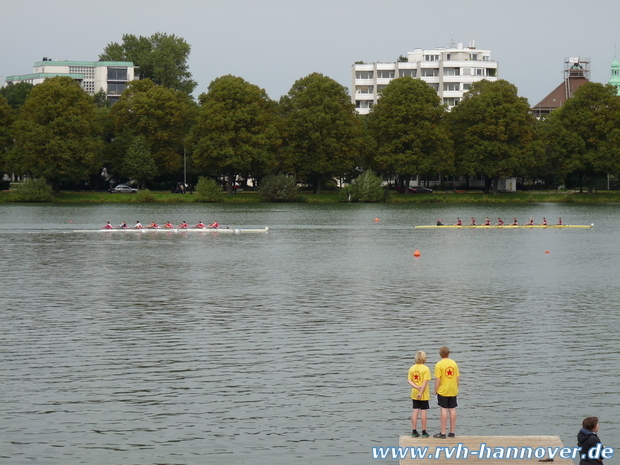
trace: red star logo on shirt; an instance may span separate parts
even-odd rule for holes
[[[420,377],[419,373],[415,372],[413,375],[414,382],[415,381],[419,381]]]
[[[450,378],[454,376],[454,369],[451,367],[446,370],[446,375],[449,379]]]

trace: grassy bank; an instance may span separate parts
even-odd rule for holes
[[[442,193],[426,195],[392,195],[389,200],[390,203],[479,203],[483,204],[490,203],[620,203],[620,193],[614,191],[610,192],[592,194],[568,192],[563,193],[527,192],[507,193],[503,193],[496,195],[480,193]]]
[[[496,195],[481,193],[455,193],[451,192],[427,194],[411,194],[407,195],[392,193],[386,203],[485,203],[620,203],[620,191],[600,192],[593,194],[570,192],[561,193],[533,192],[504,193]],[[112,194],[105,192],[62,192],[53,196],[53,203],[137,203],[141,201],[138,195],[130,194]],[[197,196],[193,194],[172,194],[168,192],[154,192],[148,201],[156,203],[188,203],[197,202]],[[305,191],[300,193],[300,201],[307,203],[339,203],[338,192],[330,191],[318,195]],[[262,201],[259,192],[243,192],[231,195],[222,194],[221,203],[257,203]],[[3,192],[0,196],[0,202],[9,202],[10,194]]]

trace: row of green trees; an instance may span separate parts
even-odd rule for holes
[[[368,168],[383,176],[394,175],[406,183],[412,176],[433,177],[440,175],[485,175],[490,182],[508,176],[542,179],[555,185],[572,175],[587,185],[601,176],[620,173],[620,102],[612,87],[594,83],[584,84],[564,106],[542,121],[532,117],[527,100],[518,96],[516,87],[505,80],[476,82],[452,112],[443,107],[435,91],[422,81],[406,77],[393,80],[382,92],[381,99],[368,115],[358,116],[346,88],[324,75],[313,73],[295,82],[288,93],[277,102],[270,99],[264,90],[239,77],[227,75],[214,80],[196,103],[177,82],[168,86],[146,79],[130,83],[118,102],[109,108],[103,100],[90,97],[70,78],[54,77],[33,88],[21,84],[0,89],[0,171],[46,179],[58,190],[62,186],[86,181],[95,188],[105,187],[101,174],[121,180],[137,179],[143,188],[181,180],[185,167],[193,180],[201,176],[227,180],[227,192],[232,193],[237,178],[260,180],[268,174],[285,173],[314,186],[316,192],[333,177],[351,181]],[[121,59],[125,56],[112,46],[106,58]]]

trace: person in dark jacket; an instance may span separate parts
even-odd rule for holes
[[[601,443],[601,441],[597,435],[599,428],[598,417],[588,417],[583,420],[582,427],[578,433],[577,438],[579,447],[581,447],[581,457],[579,465],[603,465],[602,458],[596,459],[591,459],[588,457],[588,453],[591,448],[596,448],[597,444]]]

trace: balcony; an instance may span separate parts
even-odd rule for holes
[[[440,77],[438,76],[420,76],[420,79],[427,83],[431,84],[431,83],[435,84],[439,84],[440,80]]]
[[[464,92],[459,90],[460,91],[448,91],[444,90],[443,92],[442,90],[441,96],[444,98],[459,98],[463,96]]]

